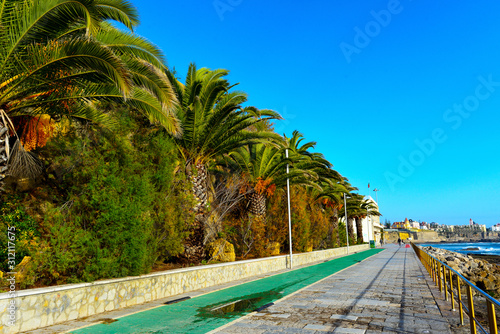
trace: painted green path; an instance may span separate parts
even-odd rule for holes
[[[70,333],[91,333],[95,334],[104,333],[153,333],[158,334],[169,333],[206,333],[251,312],[260,307],[281,298],[363,260],[383,250],[384,249],[370,249],[365,251],[335,259],[322,263],[246,283],[210,293],[177,303],[159,307],[120,318],[114,322],[106,324],[99,324],[73,331]]]

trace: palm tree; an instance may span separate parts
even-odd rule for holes
[[[241,106],[247,99],[247,95],[240,91],[231,91],[232,87],[224,77],[228,74],[227,70],[218,69],[212,70],[205,68],[197,69],[194,64],[190,64],[184,85],[179,81],[172,72],[168,71],[166,73],[173,87],[175,97],[178,102],[175,107],[175,113],[179,120],[182,133],[181,137],[175,138],[175,142],[186,173],[192,184],[192,189],[196,204],[193,208],[196,216],[195,220],[190,227],[190,235],[185,242],[185,257],[192,261],[200,260],[204,253],[205,230],[208,200],[208,191],[209,187],[208,168],[214,165],[217,159],[247,144],[261,142],[278,136],[272,133],[252,131],[255,126],[268,119],[282,119],[276,112],[269,110],[262,110],[252,107]]]
[[[343,217],[346,222],[348,230],[348,236],[352,243],[356,240],[354,233],[354,225],[355,219],[353,215],[354,211],[358,206],[359,195],[352,192],[359,190],[355,187],[354,187],[349,183],[347,178],[343,178],[341,184],[346,188],[347,192],[345,192],[346,200],[346,208],[345,208],[339,212],[339,217]],[[344,194],[342,194],[342,202],[344,202]],[[347,211],[347,220],[345,215],[345,211]]]
[[[368,199],[364,199],[364,196],[354,193],[350,193],[347,202],[348,224],[349,236],[352,240],[355,240],[353,225],[355,221],[356,225],[356,237],[358,242],[362,242],[363,238],[363,234],[362,219],[369,215],[379,215],[381,214],[377,211],[377,207]]]
[[[240,148],[229,154],[229,158],[232,160],[233,164],[232,168],[241,170],[247,181],[248,185],[251,190],[248,202],[248,211],[255,217],[265,221],[266,213],[266,205],[267,197],[271,195],[275,189],[283,189],[288,178],[291,185],[301,185],[309,187],[318,187],[319,174],[322,168],[327,168],[331,165],[321,154],[309,152],[309,148],[314,148],[315,142],[309,142],[301,144],[304,136],[295,130],[291,138],[285,137],[278,141],[271,143],[264,144],[260,143],[256,144],[249,144]],[[289,152],[289,159],[285,158],[285,151],[287,148]],[[289,171],[287,174],[286,167],[289,163]]]
[[[286,171],[286,164],[294,161],[293,158],[285,159],[285,155],[284,148],[273,145],[258,143],[256,144],[249,144],[234,151],[227,156],[232,160],[227,162],[231,169],[240,169],[246,180],[247,186],[250,190],[248,198],[248,210],[254,217],[265,220],[266,214],[266,205],[267,197],[273,194],[276,189],[284,188],[288,177],[292,184],[302,184],[309,183],[309,179],[315,177],[314,173],[297,168],[291,168],[288,175]]]
[[[323,205],[327,207],[331,207],[333,210],[333,216],[329,218],[332,224],[329,232],[329,236],[331,239],[333,234],[336,230],[336,244],[338,245],[342,244],[340,242],[338,230],[339,224],[339,212],[343,207],[344,204],[343,199],[343,194],[348,192],[346,185],[341,182],[344,179],[342,178],[338,181],[329,180],[330,182],[323,186],[321,192],[316,192],[316,199],[321,200]]]
[[[96,108],[95,102],[104,99],[124,101],[126,97],[132,105],[166,126],[172,133],[179,134],[179,128],[171,111],[174,101],[168,79],[160,70],[161,54],[144,40],[130,34],[121,33],[105,24],[104,20],[116,20],[131,29],[138,23],[136,10],[125,0],[26,0],[22,1],[0,0],[0,45],[0,139],[0,189],[7,174],[20,176],[33,173],[33,166],[39,169],[34,156],[27,153],[20,142],[15,125],[22,130],[31,119],[46,115],[56,118],[63,116],[81,118],[107,125],[105,115]],[[11,147],[9,138],[12,134],[17,137],[16,144]],[[153,86],[160,87],[154,91]],[[149,82],[145,77],[152,78]]]
[[[186,172],[192,183],[194,196],[197,202],[195,210],[201,219],[208,202],[208,168],[215,160],[247,144],[260,142],[277,136],[268,132],[262,132],[250,131],[249,128],[266,119],[282,119],[276,112],[269,110],[259,110],[253,107],[241,107],[247,99],[247,95],[240,91],[230,91],[232,87],[224,77],[230,72],[222,69],[212,70],[205,68],[197,69],[194,64],[190,64],[184,85],[177,80],[172,73],[168,73],[170,80],[173,84],[175,95],[179,102],[176,108],[176,114],[179,118],[182,130],[182,137],[176,139],[176,143],[180,157],[185,164]]]
[[[377,207],[372,200],[363,198],[360,202],[358,208],[356,208],[354,215],[356,220],[357,234],[358,241],[363,239],[363,234],[362,219],[368,216],[379,216],[381,215],[378,211]]]
[[[351,194],[349,199],[347,203],[347,207],[349,218],[353,220],[356,225],[356,239],[359,244],[363,241],[363,233],[362,220],[366,215],[367,211],[363,209],[364,200],[362,195],[355,194]]]

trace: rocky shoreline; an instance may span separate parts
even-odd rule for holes
[[[493,264],[500,265],[500,256],[496,255],[477,254],[467,254],[470,256],[474,258],[475,259],[483,260]]]
[[[477,254],[471,255],[467,255],[451,251],[430,246],[426,246],[421,248],[459,273],[478,287],[495,298],[500,297],[500,257],[492,255],[481,255]]]

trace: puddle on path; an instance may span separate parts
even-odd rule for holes
[[[235,318],[254,311],[261,307],[279,299],[286,295],[284,290],[299,283],[304,279],[300,279],[278,287],[274,289],[237,297],[212,304],[199,308],[196,315],[197,321],[203,321],[208,318]]]
[[[283,294],[283,291],[272,291],[272,290],[244,296],[236,298],[205,306],[206,307],[199,308],[196,316],[200,322],[201,321],[207,318],[231,318],[239,316],[243,314],[252,312],[262,306],[281,298]]]

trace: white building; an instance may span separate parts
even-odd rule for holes
[[[380,216],[369,216],[363,219],[362,218],[363,236],[363,242],[368,242],[373,239],[378,245],[380,242],[381,236],[383,232],[384,227],[380,222]],[[376,207],[379,211],[378,205],[375,201],[371,196],[365,196],[365,200],[371,201]]]
[[[492,226],[492,231],[497,232],[499,232],[500,230],[500,223],[497,224]]]

